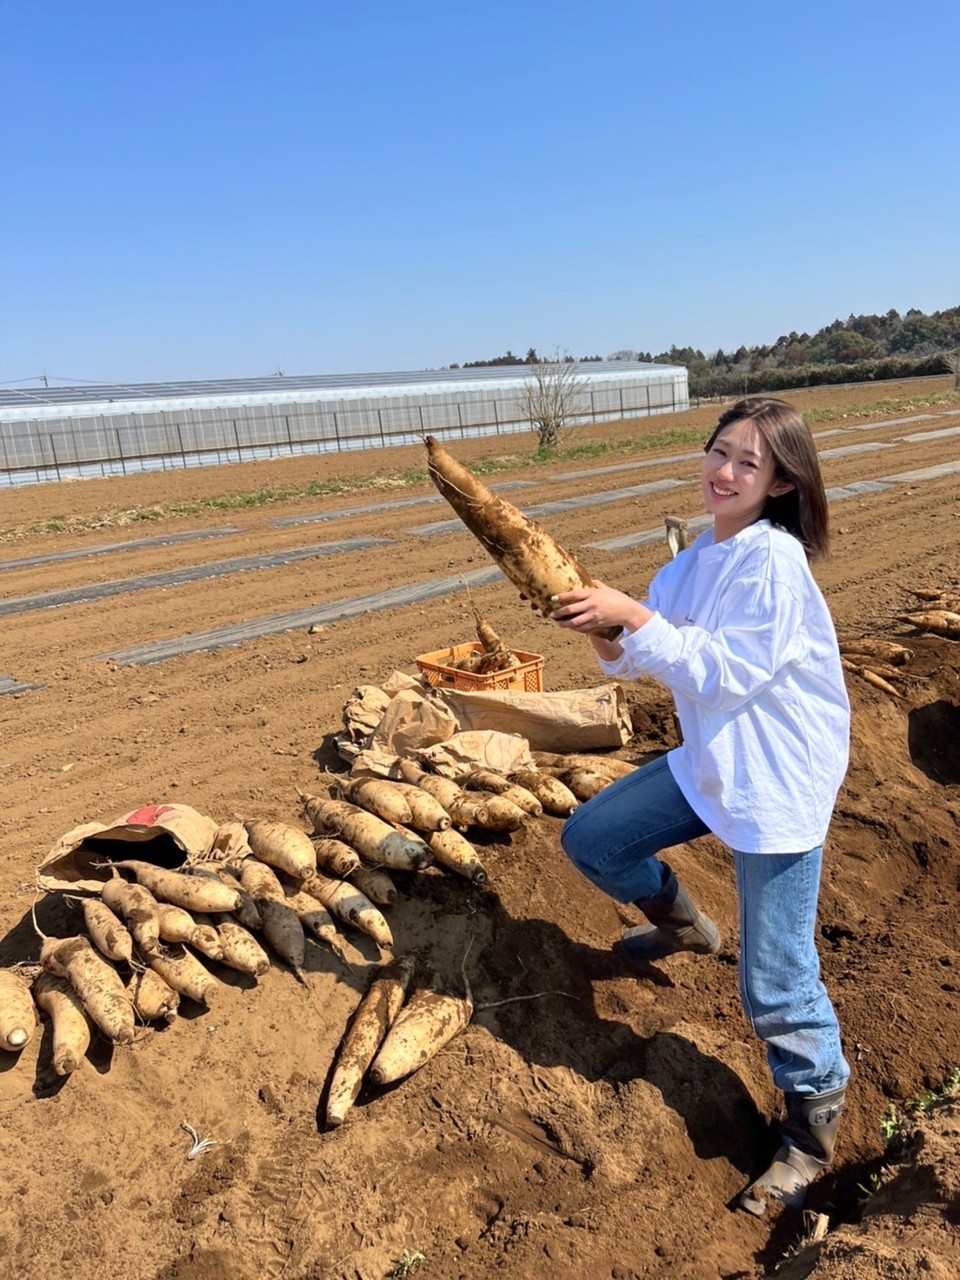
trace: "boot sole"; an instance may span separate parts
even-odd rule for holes
[[[718,929],[712,925],[711,936],[688,943],[681,941],[674,942],[669,935],[655,925],[638,926],[624,933],[618,944],[630,959],[640,964],[666,958],[672,955],[683,953],[702,955],[715,955],[720,951],[721,939]]]
[[[717,955],[720,949],[721,941],[718,935],[715,943],[698,945],[682,945],[653,944],[645,947],[637,940],[621,938],[616,945],[633,963],[642,964],[667,958],[676,954]]]

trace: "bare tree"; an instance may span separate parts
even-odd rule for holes
[[[577,365],[573,358],[558,350],[552,360],[543,360],[531,366],[529,375],[524,384],[520,400],[521,412],[530,422],[538,437],[538,449],[547,449],[556,447],[562,429],[584,411],[584,393],[587,385],[586,380],[577,374]]]
[[[947,364],[949,372],[953,374],[955,388],[960,389],[960,346],[952,351],[943,353],[943,357]]]

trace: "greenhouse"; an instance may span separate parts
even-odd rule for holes
[[[531,430],[525,399],[533,375],[530,365],[510,366],[351,375],[284,376],[235,380],[0,389],[0,481],[12,485],[77,476],[213,465],[297,453],[322,453],[416,443],[428,432],[443,440]],[[602,422],[679,411],[689,407],[686,368],[613,360],[575,364],[571,370],[574,392],[569,423]]]

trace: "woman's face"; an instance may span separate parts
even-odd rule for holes
[[[702,489],[707,512],[713,516],[715,535],[718,539],[730,537],[759,519],[769,496],[779,496],[793,487],[789,482],[777,479],[774,459],[767,443],[754,422],[748,419],[742,419],[729,424],[721,430],[704,456],[702,475]]]

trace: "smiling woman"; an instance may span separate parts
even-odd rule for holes
[[[601,583],[561,594],[552,617],[563,627],[588,634],[607,677],[654,676],[672,691],[682,732],[681,745],[607,788],[575,811],[563,827],[562,846],[581,872],[616,901],[637,905],[648,923],[627,930],[620,943],[626,957],[641,967],[680,952],[714,956],[721,948],[719,930],[691,900],[660,852],[712,833],[732,850],[740,912],[740,991],[745,1014],[766,1047],[769,1068],[786,1101],[781,1143],[766,1171],[741,1194],[740,1206],[759,1217],[771,1199],[799,1209],[814,1178],[830,1164],[849,1072],[833,1007],[820,978],[815,929],[823,844],[848,761],[849,709],[834,624],[807,562],[827,549],[827,506],[813,440],[799,412],[784,401],[757,398],[739,401],[722,414],[706,445],[700,487],[714,526],[658,571],[643,602]],[[622,626],[618,640],[602,639],[597,627]]]
[[[785,495],[792,487],[789,481],[777,477],[776,465],[756,425],[747,418],[730,423],[722,432],[716,433],[712,444],[707,450],[703,469],[702,486],[706,509],[714,518],[714,537],[718,542],[733,536],[760,518],[769,499]]]
[[[759,518],[765,518],[798,538],[811,560],[826,554],[828,545],[828,520],[826,499],[815,444],[800,412],[785,401],[759,397],[737,402],[722,414],[706,446],[703,479],[704,502],[715,520],[715,539],[731,536]]]

